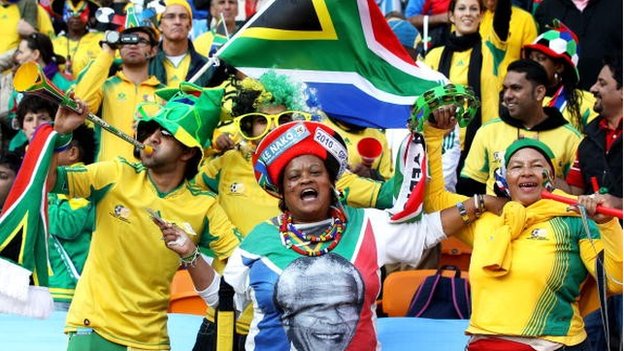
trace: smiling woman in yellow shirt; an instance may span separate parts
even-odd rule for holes
[[[553,153],[543,142],[529,138],[517,140],[506,149],[504,157],[506,169],[503,173],[506,192],[511,200],[504,205],[501,216],[483,212],[480,197],[475,194],[475,201],[466,206],[462,203],[467,197],[444,191],[440,148],[444,130],[426,127],[425,131],[432,178],[425,195],[426,212],[455,205],[462,216],[455,221],[463,227],[457,235],[459,239],[474,247],[469,270],[472,293],[472,313],[467,331],[471,336],[467,350],[476,351],[497,349],[514,350],[585,350],[589,348],[579,301],[584,295],[580,289],[596,278],[596,262],[600,254],[604,253],[604,268],[607,273],[606,287],[609,293],[622,293],[622,229],[616,218],[595,217],[600,224],[568,210],[567,204],[541,198],[545,171],[548,176],[553,174]],[[591,206],[591,199],[584,198],[578,201]]]

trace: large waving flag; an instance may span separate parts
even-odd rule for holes
[[[0,313],[12,313],[42,318],[46,317],[53,311],[53,301],[47,287],[48,281],[47,211],[46,179],[52,158],[56,133],[48,123],[39,127],[34,136],[15,181],[5,202],[0,219]]]
[[[334,117],[345,122],[367,127],[386,128],[404,128],[410,115],[410,110],[417,96],[429,89],[447,82],[444,76],[420,63],[415,63],[392,32],[374,0],[274,0],[247,22],[215,55],[248,75],[256,78],[270,69],[307,83],[309,87],[316,89],[316,95],[323,110]]]

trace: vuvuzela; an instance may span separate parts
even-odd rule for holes
[[[78,110],[78,105],[76,101],[70,98],[61,90],[48,80],[40,66],[36,63],[32,62],[28,62],[21,65],[16,72],[13,81],[15,90],[27,94],[32,94],[48,100],[70,109],[75,112],[80,113]],[[154,151],[151,147],[142,143],[120,130],[111,125],[96,115],[89,113],[87,119],[120,138],[143,150],[149,154]]]

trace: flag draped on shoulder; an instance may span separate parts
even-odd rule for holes
[[[444,76],[421,63],[415,63],[393,33],[374,0],[275,0],[249,20],[215,55],[248,75],[257,78],[269,68],[303,82],[314,90],[322,109],[336,119],[349,123],[367,127],[386,128],[399,128],[406,127],[411,108],[417,96],[429,89],[448,81]]]
[[[47,208],[46,181],[54,150],[54,141],[57,134],[49,123],[39,127],[32,140],[17,176],[4,204],[0,218],[0,313],[12,313],[42,318],[46,317],[53,311],[53,301],[46,287],[48,283]]]
[[[421,134],[415,133],[409,133],[402,142],[398,152],[395,168],[395,178],[397,179],[393,191],[393,199],[394,204],[392,208],[385,210],[391,214],[390,222],[395,223],[419,221],[422,217],[425,189],[426,182],[428,175],[428,166],[426,147],[424,138]]]

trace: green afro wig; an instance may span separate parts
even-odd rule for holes
[[[233,99],[232,115],[237,116],[255,111],[262,106],[271,105],[283,105],[288,110],[304,111],[309,112],[310,108],[307,103],[310,98],[311,93],[305,84],[291,80],[288,76],[279,74],[274,71],[268,71],[261,76],[258,80],[251,78],[246,78],[239,82],[238,87],[238,94]]]

